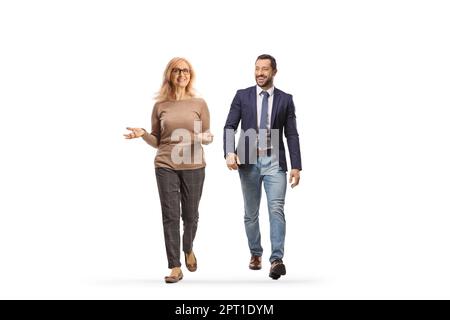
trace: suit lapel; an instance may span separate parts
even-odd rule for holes
[[[278,110],[280,102],[280,96],[278,91],[275,87],[274,92],[274,94],[272,108],[271,117],[271,121],[270,128],[274,128],[273,127]]]

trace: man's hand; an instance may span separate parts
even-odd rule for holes
[[[299,184],[300,178],[300,170],[296,169],[292,169],[290,172],[290,174],[289,183],[291,184],[291,188],[293,188]]]
[[[229,170],[237,170],[239,165],[241,164],[238,156],[234,153],[229,153],[227,154],[226,163]]]

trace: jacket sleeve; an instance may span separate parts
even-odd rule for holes
[[[231,152],[235,153],[235,134],[239,125],[241,118],[241,103],[239,91],[237,91],[235,96],[232,102],[224,128],[223,141],[224,157]]]
[[[287,142],[289,151],[291,166],[292,169],[297,169],[302,170],[301,157],[299,139],[299,135],[297,129],[295,110],[295,105],[294,107],[293,99],[291,95],[289,95],[289,100],[287,110],[287,114],[285,124],[285,135]]]

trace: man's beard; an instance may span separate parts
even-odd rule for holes
[[[272,78],[269,77],[261,79],[265,81],[261,84],[259,84],[258,79],[259,79],[257,76],[256,80],[257,84],[261,87],[264,87],[269,85],[270,83],[271,85]]]

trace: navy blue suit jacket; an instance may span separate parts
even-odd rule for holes
[[[289,151],[291,166],[292,169],[302,169],[299,139],[296,122],[295,108],[292,96],[276,88],[275,87],[274,92],[270,129],[278,129],[279,147],[279,165],[287,172],[286,154],[283,139],[283,131],[286,138]],[[241,121],[241,131],[245,132],[250,129],[257,131],[257,108],[256,85],[245,89],[238,90],[232,102],[224,128],[224,154],[231,152],[236,152],[235,145],[234,135]],[[245,143],[245,158],[240,157],[241,163],[244,165],[248,164],[249,156],[250,152],[252,152],[250,144],[245,142],[245,140],[240,139],[239,143]],[[232,141],[227,141],[227,130],[234,130],[232,137],[228,134],[228,139],[232,139]]]

